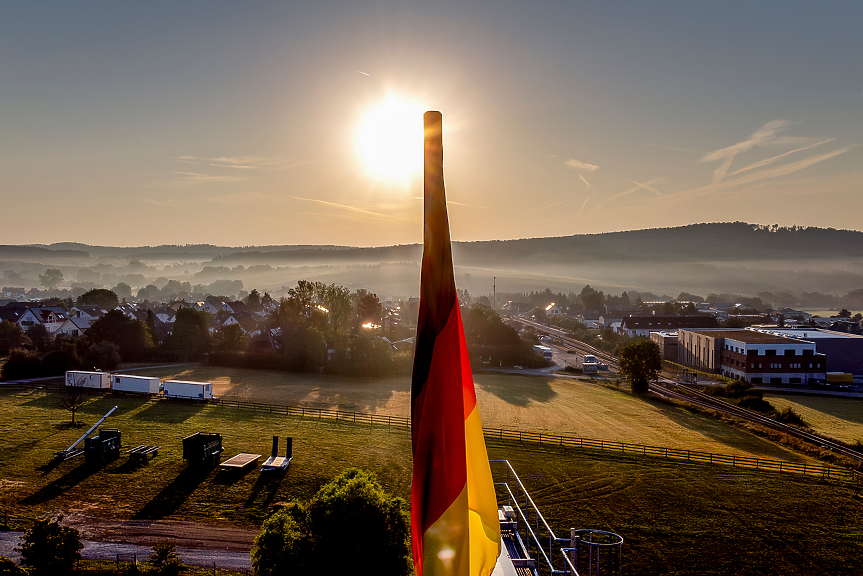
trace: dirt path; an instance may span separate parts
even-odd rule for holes
[[[221,525],[215,525],[193,522],[169,520],[113,520],[79,514],[71,514],[63,519],[63,524],[78,529],[81,533],[83,538],[94,541],[133,544],[151,547],[155,542],[166,540],[173,542],[182,547],[248,553],[258,531]]]

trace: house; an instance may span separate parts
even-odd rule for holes
[[[219,326],[239,325],[243,332],[251,336],[255,336],[261,332],[261,328],[259,327],[257,322],[249,312],[238,312],[236,313],[228,313],[223,318],[219,318]]]
[[[546,306],[545,310],[546,316],[560,317],[562,313],[559,307],[553,302]]]
[[[37,324],[41,324],[45,327],[49,334],[54,334],[59,328],[69,317],[58,307],[33,307],[27,309],[22,312],[18,320],[18,324],[25,330]]]
[[[247,313],[251,312],[247,308],[246,304],[241,301],[236,301],[232,302],[226,302],[221,306],[221,310],[231,313],[238,313],[240,312]]]
[[[10,298],[16,300],[26,300],[26,291],[24,288],[10,287],[3,287],[2,292],[2,296],[6,298]]]
[[[69,315],[70,318],[98,318],[107,313],[108,311],[97,305],[77,305],[71,308]]]
[[[214,316],[218,314],[222,307],[225,303],[217,298],[209,298],[205,301],[196,303],[195,310],[203,311]]]
[[[659,331],[669,331],[684,328],[690,329],[699,328],[718,328],[719,325],[715,317],[703,315],[650,315],[648,316],[630,316],[623,319],[619,332],[632,338],[649,336],[650,332]]]
[[[86,332],[98,318],[87,316],[82,317],[78,316],[71,317],[61,324],[54,334],[55,337],[60,336],[75,338],[85,335]]]

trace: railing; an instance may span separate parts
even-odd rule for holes
[[[507,505],[515,507],[521,520],[518,524],[518,535],[525,548],[528,557],[531,557],[531,542],[536,553],[541,559],[551,575],[562,575],[566,573],[565,569],[556,569],[552,560],[554,545],[564,543],[569,544],[571,540],[557,538],[529,494],[515,471],[508,460],[489,460],[490,464],[504,465],[506,469],[506,481],[493,483],[499,489],[503,488],[507,496]],[[568,573],[578,576],[578,572],[574,570]],[[509,486],[514,481],[515,491]]]

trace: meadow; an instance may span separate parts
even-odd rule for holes
[[[55,450],[67,447],[83,430],[68,427],[69,413],[57,407],[56,394],[39,391],[0,391],[0,479],[3,505],[12,515],[30,517],[59,512],[85,518],[190,520],[255,530],[278,502],[307,497],[346,467],[357,466],[375,471],[386,489],[408,500],[411,474],[410,437],[407,428],[363,425],[324,419],[278,416],[217,406],[114,396],[95,398],[80,414],[89,423],[116,404],[118,409],[105,425],[121,429],[124,447],[145,443],[163,445],[159,455],[145,465],[133,466],[124,456],[103,466],[91,466],[79,458],[53,467],[48,464]],[[863,509],[860,496],[847,486],[812,478],[595,452],[489,439],[489,457],[509,459],[558,535],[565,535],[570,527],[607,529],[625,537],[623,571],[627,574],[857,574],[863,557]],[[232,476],[212,470],[195,472],[182,463],[181,437],[201,429],[223,433],[227,457],[240,452],[269,453],[272,434],[294,437],[294,460],[285,476],[266,476],[255,471]]]
[[[474,375],[483,425],[490,428],[515,428],[538,432],[701,451],[721,454],[753,456],[801,462],[801,456],[722,421],[709,419],[680,407],[636,397],[629,393],[625,384],[618,389],[598,381],[550,376],[534,376],[485,372]],[[314,374],[301,374],[260,370],[233,369],[197,365],[143,370],[135,373],[191,380],[213,381],[216,396],[246,401],[394,415],[405,417],[410,415],[410,380],[406,377],[367,379]]]
[[[857,442],[863,443],[863,399],[855,398],[840,398],[821,396],[771,394],[765,394],[764,398],[779,409],[790,407],[800,414],[809,426],[817,432],[850,444]]]

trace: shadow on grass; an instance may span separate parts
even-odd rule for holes
[[[671,421],[721,444],[759,456],[763,456],[776,459],[796,461],[804,461],[804,457],[782,447],[767,439],[761,438],[749,432],[739,429],[729,423],[660,402],[644,399]]]
[[[258,498],[263,494],[263,498],[258,507],[264,509],[270,506],[274,499],[288,470],[282,471],[272,471],[262,472],[255,483],[245,503],[247,507],[253,506]]]
[[[244,478],[250,473],[257,468],[257,464],[254,466],[250,466],[237,470],[231,470],[219,469],[219,470],[216,476],[213,480],[213,484],[228,486],[232,485]]]
[[[551,387],[547,379],[540,377],[514,375],[509,377],[491,376],[485,376],[476,380],[476,384],[483,390],[512,405],[524,407],[532,402],[543,403],[549,402],[558,395]]]
[[[173,481],[166,486],[132,518],[137,519],[152,520],[164,518],[178,510],[189,497],[207,477],[213,470],[209,467],[188,467],[183,470]]]
[[[132,419],[143,420],[153,422],[172,423],[181,423],[197,415],[205,409],[206,405],[199,402],[196,403],[172,400],[160,400],[153,403],[137,413],[131,416]]]
[[[59,478],[51,482],[47,485],[36,492],[22,499],[20,503],[26,505],[37,505],[50,501],[76,486],[97,472],[103,469],[110,461],[90,462],[85,461]]]

